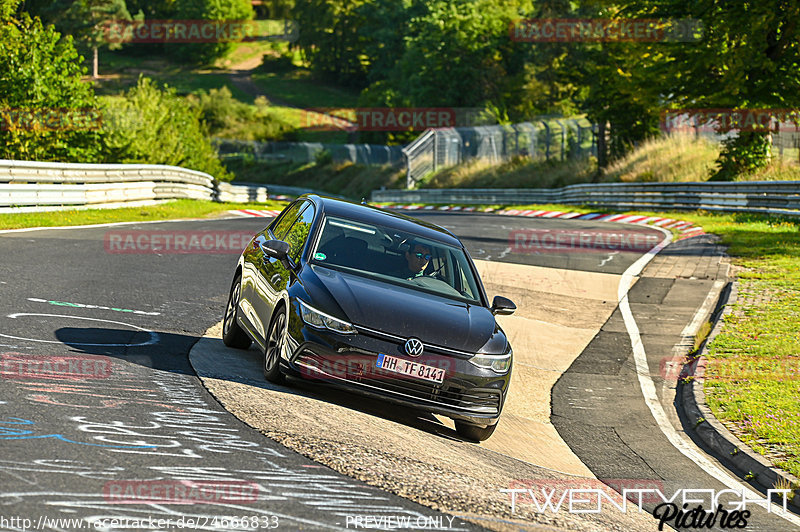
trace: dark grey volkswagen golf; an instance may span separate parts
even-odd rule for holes
[[[466,439],[483,441],[493,433],[503,407],[511,378],[512,350],[503,331],[496,322],[495,315],[512,313],[516,308],[511,301],[498,295],[490,305],[476,269],[463,244],[446,229],[403,215],[360,204],[308,194],[293,202],[262,232],[255,235],[238,261],[223,322],[223,341],[227,346],[245,349],[255,342],[264,355],[264,376],[272,382],[281,382],[288,375],[339,386],[365,395],[406,405],[453,418],[459,434]]]

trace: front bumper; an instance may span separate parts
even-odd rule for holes
[[[363,332],[350,336],[321,331],[305,326],[297,339],[290,335],[288,357],[283,360],[283,369],[288,374],[346,389],[368,396],[446,416],[482,426],[495,424],[500,415],[510,380],[510,372],[500,375],[489,369],[478,368],[468,361],[469,355],[462,355],[427,349],[422,356],[415,359],[404,354],[401,344]],[[442,384],[387,371],[375,365],[379,354],[389,355],[419,363],[444,369],[445,375]]]

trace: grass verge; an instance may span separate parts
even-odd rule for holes
[[[556,188],[578,183],[591,182],[597,169],[596,160],[592,158],[563,161],[547,161],[533,160],[527,157],[515,157],[498,165],[485,161],[474,159],[460,165],[443,169],[425,178],[418,188]]]
[[[228,210],[239,209],[281,209],[287,204],[277,201],[256,204],[222,203],[194,200],[178,200],[151,206],[110,209],[69,210],[37,213],[0,213],[0,229],[10,229],[83,225],[124,222],[168,220],[172,219],[213,217]]]
[[[726,317],[722,331],[710,344],[705,386],[707,401],[713,413],[739,438],[779,467],[800,477],[800,309],[800,225],[797,221],[778,218],[730,215],[725,217],[715,217],[712,223],[703,223],[705,230],[721,235],[730,246],[729,251],[739,269],[739,295],[731,313]]]
[[[254,82],[266,93],[278,99],[302,108],[337,107],[351,108],[357,106],[358,96],[357,92],[351,91],[346,89],[322,84],[314,80],[308,70],[298,68],[286,73],[260,72],[256,71],[251,76]]]

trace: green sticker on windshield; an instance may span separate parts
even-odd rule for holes
[[[326,259],[326,255],[324,253],[318,252],[314,254],[314,258],[317,260],[324,260]]]

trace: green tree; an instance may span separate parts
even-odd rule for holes
[[[49,161],[92,161],[100,157],[103,147],[97,112],[97,104],[92,85],[81,81],[86,69],[81,67],[82,57],[77,53],[70,36],[62,39],[52,26],[44,26],[39,18],[32,18],[26,13],[13,18],[18,2],[14,0],[0,0],[0,158]]]
[[[104,24],[113,21],[129,21],[133,20],[126,6],[125,0],[75,0],[63,15],[62,27],[77,40],[85,44],[92,52],[92,78],[97,78],[99,74],[98,57],[98,49],[103,46],[111,50],[119,49],[123,46],[118,42],[109,41]],[[144,16],[141,12],[137,15],[136,20],[143,20]]]
[[[374,0],[362,4],[355,9],[355,14],[360,22],[359,34],[362,42],[360,53],[361,61],[366,70],[366,81],[372,83],[387,79],[391,76],[405,49],[405,41],[408,36],[410,19],[424,15],[427,10],[425,4],[416,0]]]
[[[394,42],[402,42],[402,51],[395,53],[379,45],[387,39],[377,30],[371,48],[377,51],[366,55],[374,57],[370,74],[373,81],[366,95],[374,102],[384,97],[388,105],[390,99],[401,99],[392,104],[423,106],[479,107],[489,105],[504,110],[512,106],[511,99],[520,100],[519,90],[524,85],[526,68],[524,49],[515,45],[509,37],[509,24],[525,10],[526,2],[497,2],[493,0],[436,0],[423,2],[416,0],[408,5],[404,34],[394,37]],[[402,17],[394,14],[394,19],[401,21]]]
[[[141,77],[136,87],[131,88],[123,97],[107,97],[103,99],[104,131],[108,147],[107,158],[108,162],[162,164],[175,165],[206,172],[219,179],[228,180],[232,177],[222,166],[215,150],[205,135],[200,120],[200,109],[175,94],[174,88],[159,89],[150,79]]]
[[[366,80],[366,66],[362,61],[364,42],[360,29],[363,23],[363,16],[359,10],[366,2],[362,0],[296,0],[292,13],[293,18],[300,23],[299,37],[296,43],[310,63],[313,72],[319,77],[342,85],[364,87]]]
[[[174,0],[174,18],[188,20],[231,21],[252,20],[255,16],[250,0]],[[225,56],[233,47],[234,43],[229,41],[218,41],[181,44],[165,43],[165,51],[177,59],[194,64],[210,64],[217,59]]]
[[[703,38],[699,43],[687,44],[676,49],[663,86],[665,94],[669,94],[672,106],[680,108],[797,108],[800,104],[800,4],[791,0],[761,0],[757,2],[729,2],[721,0],[649,0],[631,4],[639,11],[657,16],[690,17],[703,21]],[[769,131],[744,132],[725,144],[721,153],[715,178],[728,179],[764,166],[769,162],[771,145],[768,139]]]
[[[500,87],[507,75],[503,58],[503,46],[508,40],[508,23],[498,16],[495,3],[490,0],[440,0],[427,3],[427,13],[411,20],[404,53],[391,80],[412,105],[427,106],[478,106],[490,101],[497,102],[501,91]]]
[[[127,0],[127,6],[131,12],[143,12],[147,20],[166,20],[176,18],[176,0]]]

